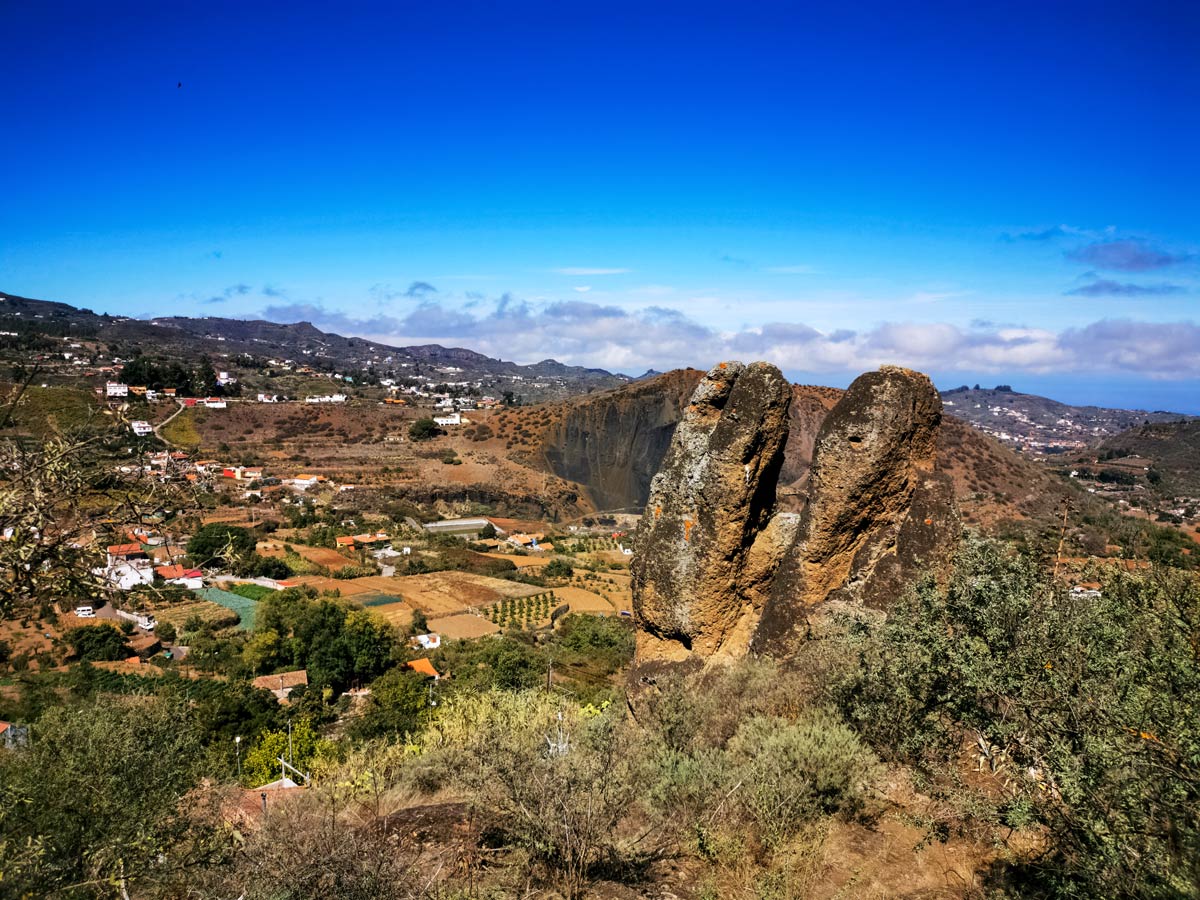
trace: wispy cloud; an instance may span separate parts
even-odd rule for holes
[[[273,298],[281,298],[286,296],[284,289],[277,288],[267,283],[262,289],[262,295]]]
[[[225,288],[220,294],[211,296],[200,301],[205,304],[215,304],[224,303],[237,296],[243,296],[249,293],[252,288],[248,285],[239,283]]]
[[[1131,272],[1139,272],[1161,269],[1194,259],[1196,254],[1186,253],[1174,253],[1154,247],[1143,241],[1130,239],[1122,239],[1096,242],[1064,252],[1067,259],[1103,269]]]
[[[576,267],[575,267],[564,267],[550,270],[557,274],[568,276],[597,276],[627,274],[632,270],[625,268]]]
[[[572,288],[574,292],[581,293],[586,293],[592,290],[591,285],[577,285]]]
[[[424,298],[432,294],[438,293],[438,289],[430,283],[422,281],[413,281],[404,292],[403,296],[410,298]]]
[[[1064,238],[1085,238],[1094,239],[1115,232],[1111,226],[1100,231],[1073,226],[1066,224],[1059,224],[1048,227],[1028,230],[1014,234],[1007,232],[1000,235],[1000,240],[1006,242],[1026,241],[1031,242],[1046,242]]]
[[[1066,291],[1065,295],[1072,296],[1099,297],[1104,296],[1132,297],[1141,296],[1159,296],[1185,293],[1186,289],[1179,285],[1166,283],[1147,285],[1119,282],[1108,279],[1099,279],[1088,284]]]

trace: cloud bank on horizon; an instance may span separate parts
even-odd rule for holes
[[[580,300],[527,301],[508,295],[471,309],[426,299],[401,314],[381,313],[362,318],[314,303],[274,304],[262,309],[262,317],[279,322],[308,321],[323,329],[397,345],[432,343],[466,346],[490,356],[528,363],[552,357],[562,362],[636,374],[644,370],[707,365],[724,358],[763,358],[791,371],[818,373],[855,373],[890,363],[927,371],[1011,374],[1097,373],[1166,380],[1200,378],[1200,326],[1190,322],[1155,323],[1113,318],[1058,330],[977,321],[965,327],[949,323],[887,322],[861,329],[820,330],[800,322],[771,322],[735,331],[717,330],[674,308],[652,305],[632,310]]]

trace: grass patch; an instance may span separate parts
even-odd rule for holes
[[[194,410],[186,409],[161,428],[160,434],[164,439],[173,444],[184,447],[195,448],[199,447],[201,443],[201,437],[198,429]]]
[[[272,588],[252,583],[240,583],[225,588],[230,592],[257,602],[266,596],[275,592]]]

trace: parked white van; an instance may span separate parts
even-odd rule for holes
[[[75,616],[81,618],[93,618],[97,616],[92,606],[77,606],[74,611]]]

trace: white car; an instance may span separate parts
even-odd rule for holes
[[[75,608],[74,613],[76,617],[83,618],[93,618],[97,616],[92,606],[80,606]]]

